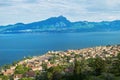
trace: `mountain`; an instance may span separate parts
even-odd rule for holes
[[[47,32],[97,32],[97,31],[101,32],[110,31],[119,31],[120,29],[120,20],[110,21],[95,22],[81,21],[76,22],[72,22],[66,19],[67,18],[63,16],[59,16],[57,17],[52,17],[45,20],[31,23],[27,24],[21,23],[13,24],[15,25],[0,26],[0,33],[32,33]]]

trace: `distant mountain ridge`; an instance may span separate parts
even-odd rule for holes
[[[100,31],[98,32],[114,31],[119,31],[120,29],[120,20],[110,21],[95,22],[81,21],[76,22],[72,22],[68,20],[67,19],[67,18],[63,16],[60,16],[56,17],[52,17],[45,20],[31,23],[27,24],[21,23],[13,24],[15,25],[0,26],[0,33],[33,33],[48,32],[96,32]]]

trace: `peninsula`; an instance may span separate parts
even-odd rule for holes
[[[78,79],[85,80],[99,80],[97,79],[106,80],[119,80],[120,78],[120,62],[120,45],[116,45],[112,46],[108,45],[109,46],[102,46],[90,48],[81,49],[75,50],[57,51],[49,51],[45,54],[41,56],[37,56],[30,58],[25,59],[6,68],[5,67],[1,68],[0,75],[0,80],[10,80],[8,79],[15,80],[80,80]],[[111,79],[106,79],[109,78]]]

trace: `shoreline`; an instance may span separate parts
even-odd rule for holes
[[[25,68],[30,69],[30,73],[32,71],[34,74],[36,71],[43,72],[47,69],[45,68],[50,69],[52,67],[61,66],[65,67],[66,66],[74,65],[74,61],[76,60],[80,61],[84,59],[85,60],[91,59],[91,58],[93,59],[99,57],[104,60],[106,60],[108,58],[116,57],[120,51],[120,45],[108,45],[106,46],[99,46],[90,48],[78,49],[74,50],[70,49],[72,50],[58,51],[48,51],[47,53],[40,56],[36,56],[30,57],[20,61],[8,66],[1,68],[0,73],[1,74],[4,76],[12,76],[15,78],[17,77],[14,77],[15,76],[18,74],[23,75],[18,72],[16,75],[16,72],[17,68],[21,67]],[[29,71],[27,72],[29,73]]]
[[[45,53],[39,55],[31,56],[25,56],[21,59],[16,61],[16,62],[20,62],[23,61],[24,63],[24,60],[31,58],[32,59],[42,57],[50,53],[59,53],[59,52],[63,53],[67,51],[72,51],[73,52],[78,50],[82,50],[80,51],[85,50],[93,49],[101,47],[102,49],[102,47],[113,46],[120,46],[119,44],[117,45],[112,45],[100,46],[90,47],[77,49],[73,49],[63,50],[58,51],[56,50],[52,51],[54,50],[50,51],[48,51]],[[3,67],[5,65],[10,65],[14,63],[14,60],[12,63],[1,65],[0,67]]]

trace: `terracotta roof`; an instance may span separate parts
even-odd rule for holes
[[[24,76],[21,74],[16,74],[15,73],[14,78],[22,78]]]
[[[28,77],[35,77],[35,72],[34,71],[30,71],[26,73],[25,76]]]

